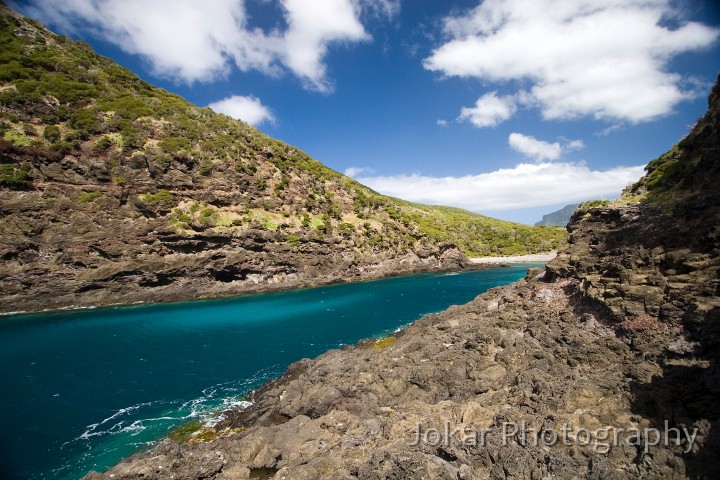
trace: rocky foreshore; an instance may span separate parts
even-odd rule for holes
[[[490,291],[470,303],[422,319],[387,340],[365,342],[293,364],[282,378],[254,392],[253,406],[245,412],[227,412],[227,419],[213,429],[199,431],[182,445],[166,439],[151,451],[136,455],[103,474],[93,473],[88,478],[340,479],[431,478],[436,479],[531,478],[713,478],[717,473],[717,441],[712,428],[718,418],[716,369],[711,368],[714,351],[698,349],[698,332],[691,334],[678,323],[623,324],[586,301],[581,280],[552,278],[543,270],[530,270],[526,280]]]

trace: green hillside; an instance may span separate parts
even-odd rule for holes
[[[78,192],[78,203],[90,203],[125,191],[166,217],[168,223],[182,233],[215,228],[233,229],[254,221],[271,230],[278,228],[288,232],[316,230],[325,236],[334,230],[352,238],[358,247],[405,249],[423,237],[456,243],[468,254],[516,254],[555,249],[564,238],[563,232],[509,224],[458,210],[413,205],[384,197],[326,167],[298,149],[271,138],[244,123],[190,104],[177,96],[149,84],[112,61],[94,53],[87,44],[53,34],[33,20],[24,20],[4,8],[0,24],[0,105],[2,137],[15,145],[43,149],[58,158],[67,155],[104,163],[85,178],[86,186],[95,190]],[[32,188],[32,182],[43,178],[32,166],[3,163],[2,182],[6,188]],[[218,177],[230,185],[219,194],[208,193]],[[163,190],[168,192],[160,203],[153,195]],[[196,200],[199,188],[205,191]]]

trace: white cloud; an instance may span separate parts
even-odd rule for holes
[[[557,160],[560,156],[562,152],[562,148],[559,142],[551,143],[536,139],[532,136],[528,136],[518,133],[511,133],[508,138],[508,145],[514,150],[526,156],[540,161],[545,160]]]
[[[284,37],[284,62],[290,69],[304,80],[308,88],[320,91],[330,91],[331,87],[326,78],[326,68],[322,61],[327,51],[327,45],[334,41],[355,41],[368,40],[369,38],[358,18],[354,5],[348,0],[314,0],[310,2],[303,0],[283,0],[283,4],[288,13],[287,17],[289,28]]]
[[[534,164],[520,163],[513,168],[501,169],[493,172],[459,177],[433,177],[420,175],[376,176],[357,177],[358,181],[381,193],[417,202],[455,206],[474,211],[501,211],[560,204],[567,204],[594,198],[609,198],[617,196],[625,186],[639,179],[644,173],[644,166],[616,167],[603,171],[595,171],[582,164],[545,162]]]
[[[232,45],[241,40],[245,18],[243,4],[233,0],[210,0],[203,2],[164,0],[107,0],[35,0],[31,2],[30,14],[41,20],[62,26],[66,30],[77,32],[89,30],[93,34],[117,45],[126,52],[139,55],[148,60],[155,74],[191,82],[197,80],[203,81],[226,74],[228,70],[228,58]],[[265,59],[255,58],[262,63],[267,63]]]
[[[257,70],[269,75],[279,75],[288,70],[301,79],[306,88],[327,92],[332,89],[324,62],[329,45],[338,42],[356,42],[370,39],[359,19],[364,13],[391,16],[399,12],[399,2],[392,0],[281,0],[286,30],[263,31],[251,26],[245,10],[244,0],[111,0],[32,0],[21,9],[29,15],[70,32],[86,32],[115,44],[128,53],[139,55],[148,61],[155,75],[189,83],[214,80],[226,76],[234,63],[241,71]]]
[[[498,97],[496,92],[489,92],[480,97],[476,102],[474,107],[463,107],[457,121],[470,121],[475,127],[492,127],[510,118],[515,112],[517,108],[515,99],[511,96],[506,96]]]
[[[558,141],[552,143],[537,139],[534,137],[515,132],[508,136],[508,144],[514,150],[528,157],[539,161],[559,159],[563,153],[584,148],[584,143],[580,140],[574,140],[570,141],[564,140],[562,144]]]
[[[583,149],[585,146],[584,142],[581,140],[572,140],[564,145],[564,150],[567,151],[571,151]]]
[[[257,126],[265,122],[275,123],[275,119],[269,108],[264,105],[257,97],[251,96],[239,96],[235,95],[212,103],[207,106],[218,113],[222,113],[234,118],[241,120],[253,126]]]
[[[434,51],[424,62],[425,68],[449,76],[476,78],[486,82],[531,85],[530,90],[517,92],[527,96],[530,105],[539,107],[545,119],[565,119],[584,117],[615,121],[644,122],[671,113],[675,105],[698,94],[697,85],[667,70],[672,57],[709,46],[718,38],[720,30],[695,22],[686,22],[671,0],[486,0],[471,11],[445,19],[444,28],[449,40]],[[503,114],[494,118],[501,120],[509,116]],[[669,23],[678,24],[676,28],[668,27]]]
[[[448,121],[444,119],[438,119],[435,124],[441,127],[447,127],[448,125]]]
[[[360,175],[365,174],[371,174],[375,172],[375,170],[371,168],[367,167],[349,167],[343,172],[346,176],[354,178]]]

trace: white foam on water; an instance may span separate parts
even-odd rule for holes
[[[123,429],[124,419],[114,423],[114,421],[143,407],[151,406],[157,402],[146,402],[128,407],[122,408],[117,411],[110,416],[97,423],[91,424],[86,426],[86,430],[75,440],[83,439],[87,439],[91,437],[118,433]],[[99,428],[110,424],[109,428]]]

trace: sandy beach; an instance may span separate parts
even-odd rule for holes
[[[523,255],[519,256],[489,257],[473,257],[468,259],[471,263],[478,264],[496,264],[517,263],[546,262],[552,260],[557,256],[557,252],[548,252],[550,253]]]

